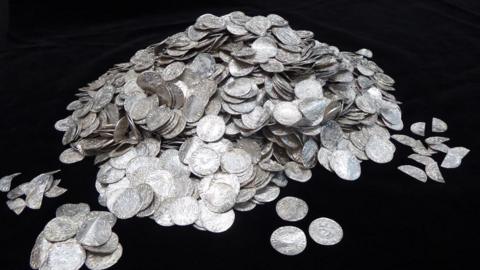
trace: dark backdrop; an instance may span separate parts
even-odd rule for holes
[[[0,53],[1,175],[18,171],[25,172],[13,184],[29,180],[38,173],[58,168],[62,168],[63,185],[70,190],[58,199],[45,199],[41,210],[27,210],[18,218],[4,205],[5,195],[1,195],[0,215],[0,269],[28,269],[29,254],[35,238],[60,204],[71,202],[87,202],[95,209],[103,209],[97,204],[94,183],[96,169],[90,159],[71,166],[60,165],[58,154],[62,152],[61,134],[52,128],[55,121],[66,116],[65,106],[73,99],[76,89],[93,80],[115,63],[126,61],[137,50],[186,28],[198,16],[207,12],[219,15],[235,10],[244,10],[248,15],[277,13],[289,20],[293,28],[312,30],[320,41],[335,45],[344,50],[356,50],[363,47],[373,50],[375,61],[397,81],[397,97],[401,100],[404,120],[407,127],[415,121],[429,121],[433,115],[448,121],[450,146],[465,146],[473,149],[459,169],[441,170],[448,183],[444,185],[430,181],[423,184],[399,172],[396,167],[404,163],[414,164],[406,158],[411,150],[400,146],[393,162],[383,165],[366,162],[362,165],[362,177],[356,182],[343,181],[321,168],[317,168],[310,182],[303,184],[291,182],[280,196],[291,195],[304,198],[311,208],[306,219],[295,224],[306,231],[310,221],[319,216],[334,218],[343,226],[345,236],[340,244],[330,247],[319,246],[309,239],[307,250],[298,256],[288,257],[278,254],[270,247],[269,236],[277,226],[288,225],[276,216],[273,203],[258,207],[251,212],[239,213],[232,228],[223,234],[202,233],[191,227],[162,228],[149,219],[120,220],[114,228],[124,246],[124,256],[113,269],[277,269],[477,269],[479,234],[480,181],[478,163],[479,141],[478,137],[480,84],[480,7],[477,1],[336,1],[264,0],[252,2],[229,0],[202,2],[181,0],[149,3],[141,0],[109,3],[105,1],[33,1],[16,0],[1,5],[3,36],[7,37]],[[477,266],[466,268],[470,262]]]

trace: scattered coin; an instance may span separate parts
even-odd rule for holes
[[[2,192],[6,192],[10,191],[12,180],[17,176],[21,174],[21,173],[17,172],[19,173],[15,173],[1,177],[0,180],[0,191]]]
[[[411,165],[402,165],[398,167],[399,170],[412,177],[422,182],[426,182],[427,180],[427,176],[425,172],[419,168]]]
[[[415,122],[417,123],[413,123],[410,127],[411,132],[417,135],[421,136],[425,136],[425,132],[426,124],[425,122]]]
[[[276,211],[278,216],[282,219],[286,221],[298,221],[303,219],[307,215],[308,211],[308,206],[304,200],[294,197],[288,196],[279,200],[276,205]]]
[[[312,239],[317,243],[321,245],[334,245],[340,242],[343,237],[343,231],[340,225],[335,221],[331,219],[325,217],[321,217],[316,219],[310,223],[309,228],[309,234]]]
[[[433,117],[432,120],[432,131],[438,133],[444,132],[447,131],[448,128],[447,123],[446,123],[442,120],[438,118]]]
[[[54,175],[60,171],[58,170],[40,174],[32,179],[31,181],[23,183],[12,189],[10,189],[11,182],[13,178],[19,174],[17,173],[4,177],[2,182],[4,190],[8,189],[7,198],[9,199],[7,202],[8,207],[18,215],[27,207],[31,209],[40,209],[44,197],[54,198],[66,192],[67,190],[58,186],[61,180],[54,180]],[[25,195],[25,199],[19,198]]]
[[[275,250],[284,255],[291,256],[297,255],[301,253],[306,248],[307,242],[305,234],[302,230],[296,227],[292,226],[284,226],[280,227],[273,232],[270,239],[270,243]]]

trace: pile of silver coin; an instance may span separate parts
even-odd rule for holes
[[[76,100],[67,105],[71,115],[55,123],[55,129],[64,132],[62,143],[70,147],[60,154],[60,161],[67,164],[78,162],[90,155],[99,167],[95,185],[99,195],[98,200],[111,214],[89,212],[82,226],[71,226],[72,218],[57,217],[43,232],[39,245],[50,245],[48,259],[40,264],[34,260],[33,268],[56,269],[62,260],[56,254],[72,254],[72,260],[65,269],[78,269],[85,262],[90,269],[102,269],[108,263],[115,263],[123,251],[117,239],[106,258],[92,255],[111,240],[85,237],[96,242],[89,245],[82,235],[86,233],[113,235],[106,223],[117,218],[148,217],[162,226],[193,226],[198,229],[218,233],[228,230],[235,221],[235,211],[250,211],[258,205],[274,201],[289,181],[306,182],[312,177],[312,170],[317,163],[343,180],[353,181],[361,176],[361,162],[389,163],[393,158],[396,148],[390,140],[390,130],[403,130],[402,112],[394,95],[394,81],[372,59],[372,52],[366,48],[354,52],[340,51],[337,47],[315,40],[313,31],[292,29],[288,21],[278,15],[252,16],[236,11],[222,16],[203,14],[185,30],[137,52],[126,62],[115,65],[93,82],[79,89]],[[293,226],[282,226],[271,235],[272,246],[282,254],[296,255],[306,247],[306,238],[303,231]],[[309,232],[314,241],[323,245],[331,245],[339,242],[343,235],[340,225],[329,218],[319,218],[310,223]],[[304,218],[308,210],[301,200],[284,198],[277,203],[277,211],[282,220],[294,222]],[[60,242],[55,241],[58,235],[45,236],[49,227],[63,231]],[[99,226],[108,227],[102,232]]]
[[[49,221],[37,238],[31,253],[30,262],[31,269],[51,270],[70,269],[79,269],[85,264],[90,270],[99,270],[108,268],[116,264],[121,257],[123,252],[122,244],[120,244],[118,235],[112,232],[112,228],[115,224],[117,219],[112,213],[105,211],[90,211],[89,205],[82,203],[77,204],[65,204],[56,209],[56,217]]]
[[[251,211],[256,205],[273,201],[289,181],[307,182],[312,176],[311,170],[318,163],[344,180],[357,180],[361,173],[360,161],[369,160],[379,163],[390,162],[395,151],[388,129],[399,130],[403,128],[400,108],[392,93],[394,80],[371,60],[372,52],[364,48],[354,53],[341,51],[335,47],[315,40],[312,31],[292,29],[287,21],[278,15],[252,16],[237,11],[220,17],[210,14],[202,15],[187,29],[135,53],[129,62],[116,65],[89,85],[80,89],[77,99],[66,106],[73,114],[55,123],[56,130],[64,131],[63,143],[71,146],[59,156],[63,163],[79,162],[86,156],[93,156],[100,167],[96,183],[100,203],[119,218],[150,217],[163,226],[192,225],[199,229],[222,233],[234,223],[235,211]]]

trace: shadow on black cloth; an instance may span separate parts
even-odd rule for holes
[[[103,209],[97,204],[94,183],[96,170],[90,159],[71,166],[60,165],[57,155],[62,151],[61,134],[52,128],[55,121],[66,116],[65,106],[73,99],[76,89],[95,79],[115,63],[126,61],[135,51],[184,29],[198,16],[206,12],[218,15],[241,9],[250,15],[276,13],[289,20],[293,28],[313,30],[317,39],[350,51],[365,47],[374,51],[374,60],[397,81],[397,98],[402,101],[403,116],[407,127],[415,121],[428,121],[434,116],[448,121],[450,146],[466,146],[472,150],[459,169],[442,170],[448,184],[421,183],[402,174],[395,167],[409,162],[407,156],[411,150],[400,146],[393,162],[383,165],[364,162],[361,179],[353,183],[342,180],[320,168],[315,169],[313,179],[305,184],[291,183],[280,194],[301,197],[309,203],[310,211],[306,219],[294,224],[306,230],[310,221],[319,216],[334,217],[343,227],[346,236],[340,244],[332,247],[319,246],[309,239],[307,249],[300,256],[286,257],[275,252],[269,245],[270,234],[277,226],[288,225],[276,216],[273,203],[258,207],[251,212],[238,214],[234,226],[223,235],[200,232],[191,227],[160,227],[150,220],[135,219],[118,222],[114,229],[119,235],[124,248],[123,258],[113,269],[406,269],[466,269],[470,263],[478,264],[480,189],[478,160],[479,142],[478,138],[480,85],[480,9],[478,1],[306,1],[267,0],[248,3],[238,0],[198,2],[173,1],[149,3],[145,1],[112,2],[88,1],[31,1],[17,0],[10,3],[10,16],[6,42],[0,51],[0,111],[2,127],[0,146],[2,153],[1,175],[21,170],[25,174],[13,183],[25,181],[41,172],[61,168],[63,183],[70,191],[57,199],[46,199],[41,210],[27,210],[18,218],[2,203],[0,210],[1,269],[28,269],[29,253],[35,238],[60,204],[68,202],[87,202],[95,209]]]

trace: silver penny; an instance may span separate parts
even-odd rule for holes
[[[206,142],[212,142],[221,139],[225,132],[226,126],[224,120],[220,116],[212,115],[206,115],[198,122],[196,131],[199,138]]]
[[[328,218],[322,217],[316,219],[310,223],[308,231],[311,238],[317,243],[321,245],[328,245],[326,246],[334,245],[340,242],[343,237],[343,231],[340,225],[335,221]]]
[[[190,170],[195,174],[200,176],[204,176],[209,175],[215,173],[218,169],[220,165],[220,157],[215,151],[210,148],[206,147],[201,147],[193,152],[192,155],[191,160],[189,164]]]
[[[39,270],[77,270],[81,268],[85,261],[86,257],[86,252],[78,242],[73,239],[65,241],[52,244],[48,252],[48,256],[44,263],[40,266]]]
[[[292,226],[284,226],[280,227],[273,232],[270,238],[270,242],[273,248],[278,252],[284,255],[291,256],[297,255],[301,253],[305,250],[307,243],[306,235],[302,230],[296,227]]]
[[[292,196],[288,196],[279,200],[276,205],[276,211],[278,216],[283,220],[293,222],[301,220],[307,215],[309,209],[307,203],[303,200]]]

